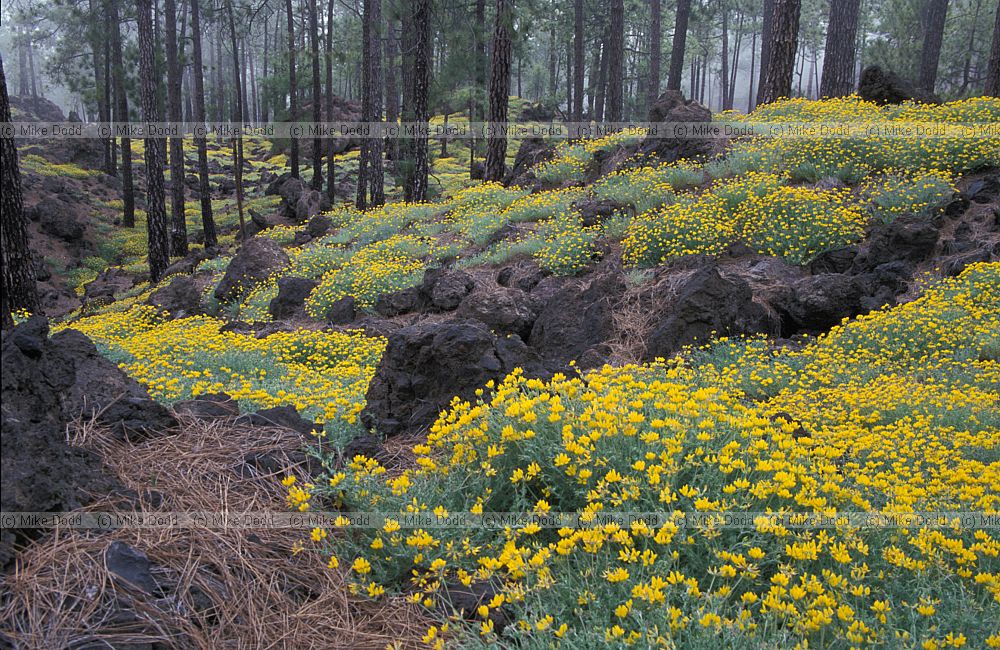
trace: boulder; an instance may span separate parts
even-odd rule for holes
[[[688,137],[674,137],[672,123],[711,123],[712,115],[710,110],[696,101],[686,99],[680,90],[667,90],[657,98],[649,110],[648,120],[656,131],[646,136],[639,149],[641,154],[652,155],[665,162],[672,162],[682,159],[698,157],[711,153],[713,146],[712,140]]]
[[[824,331],[838,324],[845,318],[854,316],[862,311],[861,302],[864,292],[864,286],[851,275],[839,273],[829,273],[802,278],[793,285],[791,298],[783,307],[793,324],[795,331]]]
[[[430,308],[437,311],[451,311],[458,307],[463,298],[471,292],[474,286],[474,282],[471,276],[463,271],[451,271],[441,268],[426,269],[420,290],[425,301],[430,303]]]
[[[602,223],[607,219],[626,212],[635,212],[630,206],[606,199],[589,199],[575,203],[574,208],[579,212],[582,223],[586,227],[590,227],[598,225]]]
[[[183,400],[174,404],[174,410],[177,414],[202,420],[209,420],[221,418],[235,417],[239,415],[239,404],[226,393],[212,393],[210,394],[203,394],[189,400]]]
[[[476,390],[482,388],[490,380],[500,380],[517,367],[523,368],[528,375],[543,376],[545,372],[536,356],[519,337],[497,338],[483,323],[472,321],[452,321],[441,323],[425,322],[402,328],[389,335],[387,347],[366,393],[367,404],[361,414],[362,424],[387,436],[423,430],[430,426],[455,397],[466,400],[474,399]]]
[[[553,291],[534,323],[528,341],[529,345],[548,362],[558,365],[568,364],[572,360],[580,361],[586,350],[610,340],[614,333],[613,311],[626,287],[624,279],[620,272],[612,271],[595,276],[586,282],[553,283]],[[533,295],[540,294],[541,283],[532,290]]]
[[[200,313],[202,292],[205,287],[205,282],[198,282],[192,275],[177,275],[165,286],[161,287],[150,294],[146,302],[161,311],[167,312],[175,319]]]
[[[461,319],[481,321],[497,334],[516,334],[523,338],[527,338],[537,317],[539,307],[538,302],[527,293],[519,289],[498,287],[488,290],[478,291],[471,294],[462,301],[455,315]]]
[[[294,217],[297,222],[305,222],[317,215],[324,209],[324,206],[329,207],[329,203],[324,194],[316,190],[307,190],[299,199],[295,205],[294,212]]]
[[[525,291],[532,291],[547,274],[534,260],[524,260],[503,268],[497,274],[496,281],[499,286],[519,289]]]
[[[306,232],[313,238],[318,238],[327,234],[332,227],[332,221],[330,217],[323,215],[316,215],[310,219],[306,227]]]
[[[237,419],[236,424],[258,427],[273,427],[286,429],[297,432],[306,437],[310,437],[323,430],[321,426],[302,417],[294,406],[287,405],[258,410],[258,411],[241,416]]]
[[[0,452],[0,496],[3,511],[36,512],[65,512],[87,505],[97,496],[125,490],[104,468],[100,460],[89,451],[66,445],[66,426],[79,417],[97,417],[98,422],[128,436],[154,434],[175,425],[176,421],[163,407],[153,402],[138,384],[124,375],[115,364],[101,357],[92,342],[79,332],[67,330],[49,338],[47,321],[41,317],[33,317],[11,330],[2,333],[2,448]],[[14,545],[33,539],[41,532],[36,529],[5,529],[0,532],[0,567],[7,568],[14,556]]]
[[[917,215],[907,215],[899,217],[888,223],[879,223],[872,228],[865,243],[862,247],[852,266],[855,273],[867,272],[882,264],[894,261],[905,261],[915,263],[928,259],[935,252],[941,226],[936,220]]]
[[[537,183],[537,179],[532,168],[554,157],[555,149],[552,143],[540,137],[533,137],[522,140],[515,157],[513,165],[507,174],[504,180],[505,185],[512,185],[531,186]]]
[[[872,102],[879,105],[898,104],[913,100],[926,103],[940,103],[940,99],[930,93],[923,92],[894,72],[884,70],[876,65],[870,65],[863,70],[859,79],[858,94],[863,100]]]
[[[105,563],[110,573],[118,579],[123,580],[132,587],[146,594],[153,595],[157,594],[162,590],[151,572],[151,563],[146,553],[119,540],[114,540],[105,550]]]
[[[77,212],[73,206],[60,198],[50,194],[43,197],[31,210],[36,215],[42,232],[70,244],[78,245],[84,234],[84,224],[77,216]]]
[[[289,262],[289,258],[278,243],[266,237],[254,237],[245,242],[230,262],[223,277],[217,286],[214,295],[221,303],[241,298],[257,284],[264,281],[276,271],[286,266]]]
[[[287,319],[300,314],[304,314],[305,301],[318,284],[315,280],[298,277],[287,276],[277,279],[278,295],[269,302],[269,312],[275,320]]]
[[[99,273],[95,279],[84,285],[84,302],[88,303],[103,304],[114,302],[116,294],[124,292],[132,288],[135,283],[135,278],[119,267],[109,267]]]
[[[420,310],[423,303],[418,286],[409,288],[385,294],[381,294],[376,300],[374,307],[375,312],[385,317],[390,318]]]
[[[354,296],[346,296],[333,302],[328,309],[325,316],[330,325],[344,325],[353,322],[357,316],[356,302]]]
[[[722,276],[716,266],[707,266],[689,276],[679,288],[671,291],[677,297],[667,300],[663,318],[654,327],[647,342],[646,357],[651,358],[660,357],[667,358],[681,350],[684,346],[708,342],[712,337],[753,334],[763,332],[773,336],[780,333],[780,320],[753,300],[753,292],[749,284],[743,279]],[[672,280],[666,280],[672,286]]]

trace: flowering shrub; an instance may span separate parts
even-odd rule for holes
[[[724,200],[712,194],[707,194],[700,197],[680,201],[648,212],[633,220],[623,241],[623,261],[630,265],[651,266],[665,262],[669,258],[692,254],[720,254],[734,237],[735,232],[732,219],[728,215]]]
[[[871,180],[862,186],[862,194],[867,198],[869,212],[880,221],[888,222],[904,214],[925,214],[943,206],[957,190],[954,186],[950,174],[943,172],[909,172],[900,171],[890,173],[881,178]]]
[[[538,235],[543,242],[534,255],[541,267],[557,275],[571,275],[580,271],[590,263],[594,250],[594,243],[600,231],[596,228],[584,228],[578,215],[574,213],[558,215],[546,222]]]
[[[439,647],[447,640],[461,646],[501,640],[493,622],[498,609],[512,622],[501,639],[519,647],[631,645],[677,647],[854,647],[975,647],[1000,642],[996,624],[1000,590],[1000,541],[993,530],[966,525],[868,527],[838,522],[822,528],[789,525],[794,513],[833,516],[842,511],[996,511],[1000,507],[996,354],[1000,324],[1000,264],[977,264],[906,305],[840,326],[798,352],[775,352],[760,342],[725,341],[676,362],[610,367],[542,382],[515,372],[474,402],[455,401],[433,426],[426,443],[415,446],[416,467],[390,476],[374,459],[356,456],[347,468],[305,487],[288,477],[290,505],[306,509],[314,498],[335,499],[351,510],[385,512],[379,526],[353,529],[344,517],[335,531],[315,530],[310,545],[350,573],[352,592],[376,599],[395,589],[431,609],[448,598],[445,585],[493,584],[498,592],[471,613],[479,623],[454,620],[429,628],[424,642]],[[405,516],[521,512],[526,519],[506,526],[405,528],[398,522]],[[774,512],[791,518],[781,523],[759,516],[743,527],[726,526],[718,512]],[[580,524],[546,529],[530,516],[570,512]],[[609,523],[610,512],[659,513],[658,522]]]

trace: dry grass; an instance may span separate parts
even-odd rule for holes
[[[59,530],[28,547],[20,555],[16,569],[0,582],[0,631],[21,648],[97,648],[156,643],[175,648],[356,648],[415,647],[428,624],[421,611],[396,599],[375,603],[355,600],[347,593],[341,570],[331,571],[316,552],[291,553],[291,547],[308,533],[293,529],[224,530],[150,527],[109,531]],[[277,475],[241,476],[237,469],[248,454],[270,454],[291,472],[303,470],[292,462],[303,441],[296,433],[279,429],[236,427],[229,421],[202,422],[186,419],[179,432],[133,445],[116,440],[92,423],[82,424],[69,433],[71,442],[96,450],[125,486],[139,493],[143,511],[285,511],[284,494]],[[117,539],[147,553],[162,594],[148,595],[114,577],[105,566],[105,550]],[[92,510],[121,510],[122,497],[106,497],[88,507]],[[152,508],[150,489],[162,496],[162,502]]]
[[[629,288],[622,296],[612,314],[615,335],[607,342],[610,349],[608,362],[614,365],[622,365],[642,362],[645,358],[648,339],[659,319],[663,316],[667,308],[676,298],[682,285],[694,274],[694,270],[678,270],[670,273],[654,285],[643,282]]]

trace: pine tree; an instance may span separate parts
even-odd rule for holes
[[[624,87],[624,7],[623,0],[611,0],[610,7],[610,39],[608,45],[608,86],[606,101],[605,118],[610,122],[619,122],[623,119]]]
[[[772,15],[772,33],[771,44],[763,86],[761,103],[769,103],[781,97],[791,97],[792,80],[795,64],[801,4],[801,0],[775,0]]]
[[[129,123],[128,103],[125,88],[125,75],[122,55],[123,47],[118,6],[118,0],[104,0],[105,12],[110,20],[113,85],[113,90],[115,97],[115,122]],[[130,139],[124,136],[121,141],[123,201],[123,214],[122,225],[126,227],[135,227],[135,200],[133,182],[132,157]]]
[[[191,0],[192,56],[192,70],[194,85],[193,111],[194,119],[198,126],[204,125],[206,120],[203,65],[202,67],[202,37],[199,5],[202,0]],[[206,248],[216,247],[218,243],[212,208],[207,157],[207,144],[205,135],[195,135],[198,161],[199,188],[204,244]]]
[[[984,95],[996,97],[1000,96],[1000,7],[998,7],[995,17],[995,22],[989,59],[987,68],[986,79],[984,90]]]
[[[860,0],[831,0],[820,90],[820,97],[839,97],[851,94],[854,89],[855,60],[858,22],[860,10]]]
[[[169,150],[171,177],[171,222],[170,245],[172,255],[180,257],[187,255],[188,247],[186,227],[183,140],[179,137],[169,139]],[[177,48],[177,33],[175,0],[165,0],[164,8],[166,64],[167,68],[167,105],[169,121],[176,123],[181,122],[181,74]]]
[[[650,0],[650,55],[647,108],[650,108],[659,96],[662,52],[662,30],[661,23],[662,11],[661,0]]]
[[[934,93],[948,7],[948,0],[926,0],[924,11],[924,34],[919,67],[919,87],[929,93]]]
[[[310,41],[312,72],[312,121],[317,124],[322,121],[322,110],[319,52],[318,17],[318,0],[308,0],[310,29],[309,37]],[[311,188],[318,191],[322,189],[323,176],[322,171],[322,141],[318,136],[313,139],[312,157],[313,169],[313,176],[311,180]]]
[[[17,150],[12,136],[5,131],[0,138],[0,186],[3,190],[0,194],[0,218],[2,265],[2,325],[5,329],[12,326],[11,311],[21,309],[34,313],[38,311],[38,300],[32,259],[28,243],[26,225],[23,212],[22,193]],[[0,123],[11,123],[11,113],[2,57],[0,57]]]
[[[496,10],[492,49],[489,95],[489,133],[485,166],[484,180],[500,182],[505,174],[505,161],[507,144],[506,131],[510,85],[511,56],[512,52],[511,33],[513,11],[511,4],[512,0],[496,0]]]
[[[294,29],[294,16],[292,0],[286,0],[287,33],[288,47],[288,63],[290,110],[290,121],[294,122],[298,121],[298,92],[296,76],[295,53],[296,47]],[[299,148],[297,139],[292,136],[290,146],[290,156],[291,176],[299,179]]]
[[[678,0],[675,19],[675,27],[672,44],[670,66],[667,88],[673,90],[680,90],[683,72],[687,33],[691,7],[691,0]]]
[[[162,149],[153,138],[146,138],[144,143],[147,191],[147,234],[149,270],[151,283],[158,283],[169,263],[169,246],[164,199],[163,161],[160,157]],[[152,13],[151,0],[138,0],[137,7],[139,58],[140,93],[143,118],[146,123],[156,122],[158,113],[156,96],[157,80],[155,76]]]
[[[404,54],[405,65],[404,86],[408,101],[403,101],[403,121],[425,128],[429,119],[428,96],[430,81],[430,64],[431,44],[430,23],[432,8],[432,0],[411,0],[407,4],[409,10],[408,23],[403,30],[408,39]],[[407,201],[426,201],[428,186],[428,142],[424,134],[407,139],[407,159],[404,165],[404,196]]]

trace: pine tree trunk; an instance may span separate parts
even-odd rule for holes
[[[729,99],[729,44],[728,13],[725,7],[721,6],[722,22],[721,45],[721,96],[722,94],[721,105],[723,111],[728,110],[732,108]]]
[[[747,113],[751,113],[754,109],[756,105],[756,95],[754,86],[756,78],[756,46],[758,34],[755,28],[752,36],[751,47],[751,65],[748,77],[749,87],[747,101]]]
[[[672,44],[670,67],[667,89],[680,90],[683,71],[688,25],[690,16],[691,0],[678,0],[675,21],[675,27]]]
[[[25,218],[23,213],[22,192],[17,151],[12,135],[4,131],[0,139],[0,186],[3,190],[0,194],[0,222],[2,262],[2,325],[4,329],[12,326],[11,311],[23,309],[36,314],[39,306],[32,258],[28,242]],[[0,57],[0,122],[9,124],[12,120],[2,57]]]
[[[312,121],[317,124],[322,121],[322,103],[320,69],[319,52],[318,13],[318,0],[308,0],[309,22],[309,34],[312,76]],[[322,165],[322,141],[318,136],[313,138],[312,157],[313,175],[310,183],[311,188],[318,191],[322,189],[323,180]]]
[[[385,112],[386,122],[393,125],[397,123],[399,116],[399,101],[396,60],[398,55],[398,39],[396,27],[396,16],[389,14],[386,21],[387,31],[385,41]],[[398,139],[387,137],[385,141],[385,160],[398,161]]]
[[[410,102],[403,101],[403,121],[425,128],[429,118],[428,109],[428,96],[430,80],[430,68],[431,44],[430,23],[432,7],[432,0],[412,0],[408,5],[410,12],[408,25],[404,29],[404,34],[409,34],[406,48],[410,53],[404,53],[409,80],[404,78],[404,91],[410,95]],[[423,134],[407,140],[408,157],[405,162],[404,195],[406,201],[426,201],[428,186],[428,140]]]
[[[296,80],[295,52],[296,48],[294,28],[294,17],[292,0],[286,0],[287,33],[288,39],[288,65],[290,108],[290,121],[295,123],[298,119],[298,100],[297,96],[298,90]],[[292,136],[290,146],[290,154],[291,176],[299,179],[299,148],[297,139]]]
[[[125,124],[129,123],[127,96],[125,90],[125,76],[122,55],[122,44],[121,31],[118,8],[118,0],[105,0],[105,12],[111,22],[111,44],[113,75],[113,82],[116,105],[116,121]],[[130,139],[123,137],[121,141],[122,171],[123,201],[123,212],[122,225],[126,227],[135,227],[135,202],[133,182],[132,160]]]
[[[607,81],[609,65],[609,48],[608,43],[610,39],[610,21],[605,21],[601,43],[601,52],[595,101],[595,121],[602,122],[605,116],[605,111],[607,88]]]
[[[334,110],[333,45],[333,32],[334,4],[336,0],[328,0],[327,11],[325,48],[326,84],[326,119],[332,122],[334,118],[333,114]],[[334,149],[336,140],[332,137],[327,139],[327,195],[332,205],[336,198],[335,157]]]
[[[234,80],[236,85],[233,112],[233,121],[239,128],[244,120],[242,85],[240,70],[240,54],[236,34],[235,21],[232,0],[227,0],[226,6],[229,22],[229,28],[233,60]],[[240,228],[240,238],[245,241],[246,234],[244,210],[242,174],[244,157],[242,133],[241,129],[232,141],[234,161],[237,206]]]
[[[781,97],[790,97],[796,56],[801,0],[774,0],[774,10],[772,16],[772,39],[762,91],[762,103],[769,103]]]
[[[505,163],[507,143],[506,128],[510,87],[512,10],[511,0],[496,0],[496,15],[493,39],[489,96],[489,114],[488,118],[490,131],[487,144],[484,180],[500,182],[505,174]]]
[[[97,95],[98,118],[100,122],[105,123],[110,122],[110,99],[108,95],[108,85],[105,76],[107,67],[104,63],[102,55],[106,50],[102,41],[106,38],[102,25],[100,30],[92,27],[90,37],[90,43],[94,68],[95,88]],[[103,171],[110,175],[114,173],[111,155],[111,139],[104,137],[101,141],[103,158]],[[93,0],[88,0],[88,8],[92,15],[97,16]]]
[[[369,68],[371,82],[369,86],[371,113],[371,121],[381,124],[383,114],[382,101],[383,80],[382,75],[382,17],[381,8],[382,0],[366,0],[370,4],[371,16],[371,41],[369,53],[371,58]],[[381,206],[385,203],[384,186],[383,141],[381,137],[369,138],[369,205],[374,206]]]
[[[608,82],[606,116],[608,122],[620,122],[623,117],[623,109],[624,25],[624,11],[623,0],[611,0],[610,9],[610,30],[608,72]]]
[[[854,89],[854,80],[857,33],[860,10],[860,0],[831,0],[830,12],[819,93],[821,97],[839,97],[851,94]]]
[[[371,0],[363,0],[361,59],[361,121],[369,124],[373,121],[372,96],[371,87],[372,81],[371,76],[372,54]],[[369,173],[370,153],[370,138],[363,138],[360,147],[356,185],[355,208],[360,211],[365,210],[368,206]]]
[[[202,61],[202,33],[200,24],[199,7],[201,0],[191,0],[192,52],[192,68],[194,84],[194,95],[193,102],[194,120],[200,128],[206,120],[203,68]],[[205,249],[215,247],[218,243],[212,208],[207,157],[207,143],[204,135],[196,135],[195,140],[198,157],[199,190],[204,239]]]
[[[188,250],[185,209],[183,141],[179,137],[169,139],[169,147],[171,178],[171,221],[170,246],[172,255],[179,257],[187,255]],[[166,52],[168,120],[174,122],[181,122],[181,77],[177,46],[177,36],[175,0],[164,0]]]
[[[161,149],[153,138],[146,138],[144,142],[147,190],[147,234],[150,281],[155,284],[161,279],[166,268],[169,264],[169,247],[166,215],[164,205],[163,161],[161,157]],[[157,79],[155,75],[151,0],[138,0],[137,5],[140,91],[143,119],[148,123],[157,121],[157,104],[156,95]]]
[[[773,17],[776,0],[763,0],[762,20],[760,60],[758,78],[758,87],[754,102],[755,106],[763,103],[763,94],[765,77],[768,68],[772,44],[773,24]]]
[[[662,52],[662,11],[661,0],[650,0],[650,12],[651,16],[650,27],[650,55],[647,108],[650,108],[659,96]]]
[[[994,29],[989,59],[987,69],[984,90],[984,95],[996,97],[1000,96],[1000,6],[996,12]]]
[[[924,31],[923,46],[921,52],[919,74],[919,86],[928,93],[934,92],[938,66],[942,45],[948,6],[948,0],[926,0],[924,19]]]

